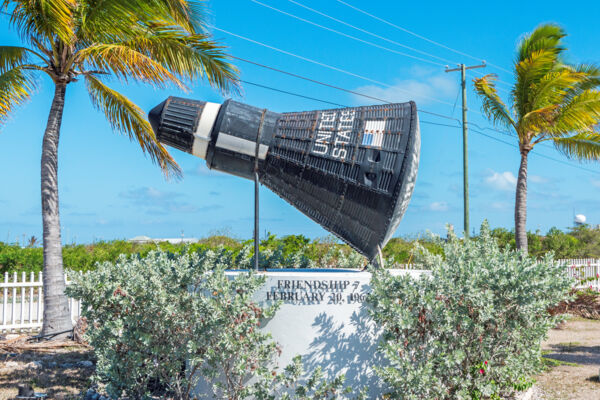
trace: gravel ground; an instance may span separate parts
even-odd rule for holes
[[[90,386],[90,377],[94,370],[90,348],[71,342],[62,347],[50,349],[28,349],[16,351],[0,351],[0,400],[14,399],[18,392],[17,385],[22,384],[31,384],[35,392],[46,393],[49,399],[74,399],[78,397],[81,391]]]
[[[600,382],[598,378],[600,371],[600,321],[574,317],[550,332],[548,340],[542,344],[542,349],[548,352],[545,357],[562,362],[569,363],[552,367],[537,377],[536,389],[537,393],[532,400],[600,400]]]

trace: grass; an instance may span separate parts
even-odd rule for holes
[[[548,350],[545,351],[542,351],[542,362],[544,369],[548,369],[559,366],[572,366],[576,367],[580,364],[559,360],[548,357],[544,356],[553,353],[552,351]]]

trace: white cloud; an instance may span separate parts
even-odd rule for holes
[[[594,179],[592,179],[591,182],[592,185],[596,187],[600,188],[600,180]]]
[[[448,211],[449,207],[447,203],[445,202],[431,202],[426,208],[427,211],[442,212]]]
[[[528,181],[529,181],[532,183],[538,183],[540,184],[549,182],[549,179],[545,178],[541,176],[535,175],[529,175],[528,177]]]
[[[485,183],[491,187],[497,190],[506,191],[514,191],[516,186],[517,179],[512,172],[507,171],[503,172],[499,172],[491,171],[491,174],[485,178]]]
[[[432,74],[432,71],[426,70],[421,70],[417,71],[413,71],[412,75],[420,77],[417,79],[398,79],[394,81],[390,87],[383,87],[376,85],[368,85],[356,88],[357,92],[391,102],[405,102],[411,100],[415,101],[420,105],[424,105],[434,103],[436,99],[450,102],[454,100],[458,89],[458,86],[455,79],[446,74]],[[356,101],[361,104],[365,103],[365,98],[361,96],[355,96]]]

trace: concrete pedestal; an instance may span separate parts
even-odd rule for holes
[[[289,270],[270,270],[264,273],[267,278],[265,285],[256,293],[255,300],[263,305],[277,300],[283,303],[277,313],[262,329],[270,333],[275,341],[281,346],[282,353],[278,361],[280,368],[288,365],[295,355],[301,355],[307,377],[319,365],[327,377],[332,378],[344,372],[346,379],[346,386],[357,388],[369,386],[369,398],[377,398],[384,389],[370,366],[382,364],[377,352],[379,334],[368,314],[365,299],[370,290],[371,273],[345,269],[309,269],[305,270],[291,269]],[[391,270],[393,275],[406,274],[420,276],[424,271],[408,270]],[[234,278],[240,271],[228,271],[228,275]],[[199,391],[204,392],[203,388],[199,386]]]

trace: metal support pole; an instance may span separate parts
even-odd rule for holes
[[[463,141],[463,210],[464,232],[465,238],[469,238],[469,196],[468,173],[468,135],[467,112],[466,74],[466,70],[469,69],[482,68],[486,66],[485,61],[480,65],[466,67],[465,64],[460,64],[458,68],[450,69],[446,68],[445,72],[461,71],[462,106],[462,119]]]
[[[264,121],[267,109],[263,109],[257,133],[255,149],[254,170],[254,179],[255,185],[254,204],[254,253],[255,257],[254,264],[254,268],[257,272],[259,269],[259,260],[260,256],[259,247],[259,188],[260,184],[259,179],[259,149]]]
[[[384,269],[384,260],[381,247],[380,245],[377,245],[378,257],[378,268]]]
[[[254,178],[255,186],[254,201],[255,205],[254,210],[254,248],[255,258],[254,267],[257,272],[259,269],[259,184],[260,186],[258,172],[259,171],[255,171]]]

